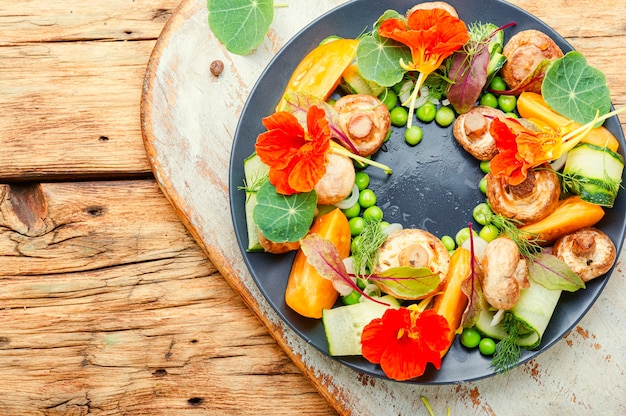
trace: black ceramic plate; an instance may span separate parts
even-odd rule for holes
[[[236,190],[243,182],[243,160],[253,152],[256,138],[264,130],[260,120],[272,113],[292,72],[303,57],[325,38],[331,35],[354,38],[370,27],[385,10],[392,9],[402,13],[415,4],[415,0],[357,0],[345,4],[326,14],[305,28],[284,46],[264,71],[253,90],[242,113],[233,143],[230,172],[230,197],[235,230],[241,250],[250,271],[261,291],[282,319],[310,344],[324,353],[329,353],[321,321],[301,317],[285,305],[284,293],[294,254],[278,256],[262,253],[246,253],[247,241],[244,192]],[[424,129],[424,140],[413,148],[404,143],[403,130],[396,128],[384,152],[379,152],[374,158],[394,168],[394,175],[388,176],[378,169],[368,168],[372,187],[388,222],[399,222],[408,227],[425,229],[438,236],[453,235],[472,220],[472,208],[485,199],[477,187],[482,175],[477,161],[460,148],[452,136],[451,128],[444,129],[433,123],[425,125],[418,122]],[[468,24],[476,21],[493,23],[500,26],[513,22],[518,24],[505,30],[505,40],[517,32],[526,29],[538,29],[549,35],[566,51],[573,49],[561,36],[530,14],[510,4],[496,0],[450,0],[461,18]],[[609,274],[590,282],[584,291],[563,294],[538,349],[523,352],[520,363],[533,358],[562,338],[588,311],[605,286]],[[480,379],[494,374],[488,358],[484,358],[477,350],[467,350],[460,345],[457,339],[444,359],[440,371],[429,366],[425,374],[412,382],[434,384],[452,383]],[[613,239],[620,253],[625,224],[626,192],[621,191],[614,207],[608,211],[599,226]],[[385,377],[380,368],[359,357],[342,358],[338,361],[359,371],[378,377]],[[620,141],[623,153],[624,138],[617,118],[613,117],[604,124]]]

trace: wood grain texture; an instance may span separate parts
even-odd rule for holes
[[[90,182],[0,186],[0,374],[7,382],[0,384],[0,415],[101,415],[244,414],[291,414],[296,400],[301,414],[317,415],[332,414],[331,410],[232,290],[194,242],[153,180],[145,181]]]
[[[474,382],[439,387],[402,384],[371,378],[344,367],[314,350],[293,333],[276,315],[260,293],[246,269],[235,241],[229,214],[228,189],[229,152],[238,117],[246,97],[260,73],[279,47],[312,19],[344,1],[305,2],[293,4],[277,13],[268,38],[250,57],[242,57],[230,55],[212,35],[206,24],[206,9],[202,1],[188,0],[174,13],[156,47],[149,66],[142,105],[142,126],[148,154],[159,183],[189,229],[226,279],[267,326],[287,353],[305,372],[322,395],[342,414],[415,414],[423,409],[419,396],[427,396],[438,415],[450,407],[454,415],[492,414],[521,415],[540,411],[546,415],[624,412],[623,395],[625,339],[619,326],[626,316],[623,273],[620,266],[609,282],[600,300],[565,339],[537,358],[505,375]],[[618,63],[626,33],[625,16],[615,13],[617,3],[605,1],[585,2],[567,2],[514,1],[513,3],[538,16],[561,33],[594,64],[606,72],[616,105],[624,103],[625,97],[623,71]],[[212,78],[208,71],[211,61],[221,59],[227,68],[219,78]],[[193,106],[197,99],[208,106]],[[619,267],[625,257],[621,253]],[[603,384],[601,391],[594,387]]]
[[[175,0],[150,0],[139,2],[118,0],[113,2],[61,1],[3,1],[0,7],[0,87],[1,95],[0,128],[3,150],[0,156],[0,177],[10,180],[26,180],[147,176],[150,170],[140,138],[139,107],[142,80],[149,55],[165,22],[179,2]]]

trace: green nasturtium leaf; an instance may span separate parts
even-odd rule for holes
[[[597,113],[601,116],[609,112],[611,107],[610,91],[603,73],[599,70],[589,65],[581,52],[571,51],[561,58],[554,61],[548,69],[542,84],[542,94],[547,104],[560,114],[581,124],[585,124],[593,121]]]
[[[263,41],[274,18],[274,0],[208,0],[207,3],[209,15],[208,20],[211,29],[218,39],[230,52],[241,55],[247,55]]]
[[[391,39],[380,37],[376,32],[362,38],[359,42],[356,53],[356,60],[359,71],[366,79],[373,81],[382,86],[389,87],[394,85],[400,82],[406,72],[399,64],[401,58],[407,63],[412,61],[411,51],[408,47]]]
[[[276,192],[276,188],[267,180],[259,189],[257,193],[257,203],[253,212],[253,220],[265,238],[276,243],[300,241],[307,234],[313,221],[317,200],[317,193],[313,191],[286,196]]]

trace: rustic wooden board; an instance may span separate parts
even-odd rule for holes
[[[3,1],[0,5],[0,45],[2,64],[0,68],[0,134],[3,150],[0,154],[0,177],[6,180],[38,180],[142,176],[148,176],[151,171],[140,136],[139,105],[143,77],[150,53],[164,24],[180,0],[142,0],[141,4],[127,1],[100,2],[68,1]]]
[[[174,415],[213,414],[228,415],[254,414],[291,415],[295,396],[300,414],[316,416],[335,414],[237,296],[193,240],[153,180],[132,181],[60,183],[0,186],[0,370],[0,412],[3,416],[32,415]]]
[[[251,88],[268,61],[285,42],[311,20],[345,1],[293,2],[286,8],[277,9],[275,19],[267,39],[252,55],[245,57],[229,54],[208,29],[205,1],[187,0],[173,14],[156,46],[148,68],[142,103],[142,126],[146,148],[158,182],[178,212],[182,220],[226,279],[265,324],[285,351],[308,376],[319,391],[341,414],[414,414],[421,410],[420,396],[427,396],[438,415],[450,407],[453,414],[553,414],[624,413],[623,392],[626,335],[621,327],[626,321],[623,271],[618,267],[601,298],[574,330],[565,336],[564,340],[537,358],[505,375],[474,382],[440,387],[403,384],[372,378],[352,371],[313,349],[293,333],[277,316],[264,299],[247,271],[236,243],[230,219],[228,192],[229,153],[239,114]],[[570,2],[516,1],[512,2],[545,20],[587,56],[591,64],[601,67],[606,72],[616,104],[624,104],[626,95],[624,76],[620,61],[626,40],[626,19],[618,12],[626,2],[603,1]],[[223,60],[226,69],[219,78],[213,78],[208,69],[214,59]]]

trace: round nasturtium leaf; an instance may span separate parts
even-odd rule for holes
[[[542,85],[542,95],[547,104],[560,114],[581,124],[592,122],[597,115],[602,116],[610,111],[611,106],[610,91],[603,73],[599,70],[589,65],[584,57],[580,52],[572,51],[552,63],[546,72]]]
[[[408,63],[412,60],[411,52],[408,47],[391,39],[380,37],[376,32],[361,39],[357,48],[356,57],[357,65],[361,74],[367,79],[375,82],[382,86],[390,87],[401,81],[406,72],[399,64],[401,59]]]
[[[230,52],[241,55],[247,55],[263,41],[274,18],[274,0],[208,0],[207,3],[209,15],[208,19],[210,28],[218,39]]]
[[[306,236],[312,224],[317,204],[317,195],[315,191],[290,195],[277,194],[275,187],[267,180],[259,189],[257,193],[257,203],[253,212],[253,220],[265,238],[271,241],[279,243],[297,241]]]

